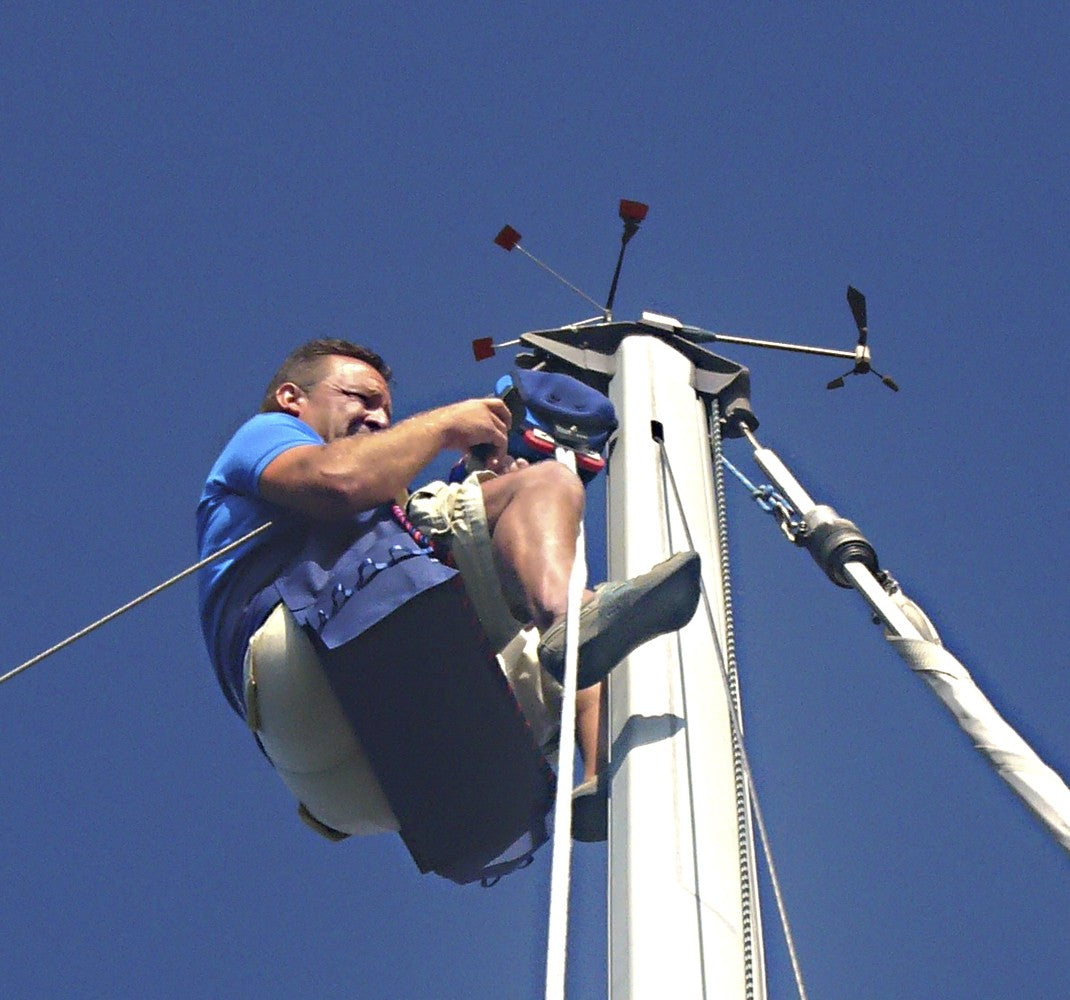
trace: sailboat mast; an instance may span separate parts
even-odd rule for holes
[[[725,592],[706,408],[697,394],[694,362],[657,336],[624,335],[617,348],[610,392],[621,424],[610,458],[607,491],[607,549],[610,579],[629,578],[692,543],[701,556],[706,596],[693,621],[682,632],[658,638],[636,651],[613,673],[610,688],[609,970],[611,1000],[670,997],[765,998],[765,983],[754,859],[738,755],[734,758],[729,702],[722,667],[727,664]],[[686,516],[682,518],[655,434],[662,437]]]

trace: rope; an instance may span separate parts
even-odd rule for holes
[[[235,550],[273,526],[274,522],[268,521],[235,541],[230,543],[160,584],[16,667],[0,677],[0,685],[85,636],[196,572],[223,556]],[[426,537],[413,526],[396,502],[392,507],[393,516],[418,544],[429,549],[444,561],[446,557],[438,551],[432,539]]]
[[[715,641],[720,676],[725,689],[734,750],[738,745],[739,759],[745,773],[750,802],[758,828],[764,856],[766,861],[782,928],[794,975],[796,987],[800,1000],[807,1000],[805,988],[784,899],[765,824],[761,813],[756,786],[742,735],[742,724],[737,705],[733,697],[729,672],[722,653],[720,643]],[[659,444],[662,461],[667,471],[677,507],[689,545],[694,549],[686,514],[663,440]],[[708,593],[702,582],[701,593],[711,633],[717,638],[716,623]]]
[[[97,629],[201,569],[220,557],[229,553],[265,531],[272,526],[273,522],[269,521],[185,569],[139,596],[4,674],[0,678],[0,685]]]
[[[568,929],[568,908],[570,884],[572,788],[575,753],[575,723],[578,668],[579,610],[586,579],[585,544],[583,524],[580,520],[575,556],[569,580],[565,630],[565,668],[559,749],[558,777],[555,795],[555,814],[552,856],[546,968],[545,1000],[564,1000]],[[575,455],[569,449],[557,447],[556,458],[575,473]]]
[[[749,492],[751,497],[761,509],[777,518],[789,539],[793,541],[801,526],[797,513],[789,502],[770,485],[755,486],[720,450],[720,438],[719,433],[714,449],[719,458],[719,462],[715,459],[715,476],[723,479],[722,466],[727,468]]]

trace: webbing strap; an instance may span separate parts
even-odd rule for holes
[[[572,793],[575,752],[575,729],[578,653],[579,610],[587,575],[583,523],[581,519],[579,527],[574,561],[569,581],[565,631],[565,665],[553,840],[546,973],[545,1000],[564,1000],[568,928],[568,903],[570,884]],[[558,447],[555,458],[575,472],[575,455],[570,449]]]

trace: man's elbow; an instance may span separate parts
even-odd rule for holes
[[[366,479],[351,472],[343,475],[326,472],[321,476],[315,492],[320,516],[326,519],[342,519],[392,501],[397,491],[380,479]]]
[[[308,448],[283,454],[265,469],[259,483],[260,494],[264,499],[321,521],[343,520],[392,500],[399,490],[386,476],[367,474],[359,463],[337,461],[325,448]]]

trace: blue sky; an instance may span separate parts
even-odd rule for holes
[[[843,293],[849,282],[867,294],[874,361],[903,387],[893,395],[871,377],[825,392],[840,363],[738,348],[723,353],[750,366],[761,432],[814,495],[857,522],[999,707],[1058,772],[1070,776],[1067,574],[1066,285],[1070,253],[1067,15],[1064,6],[858,5],[491,5],[257,5],[8,5],[0,16],[0,327],[5,345],[3,635],[5,670],[193,561],[193,509],[208,467],[289,347],[311,335],[353,336],[389,355],[399,414],[489,391],[509,359],[475,365],[468,342],[583,319],[591,308],[491,239],[506,221],[524,233],[524,245],[599,299],[607,290],[619,234],[619,197],[652,205],[623,269],[617,317],[654,309],[713,330],[851,348],[855,334]],[[550,854],[489,892],[419,876],[397,840],[323,843],[296,821],[291,803],[217,690],[199,636],[193,584],[184,585],[0,688],[0,977],[8,997],[533,998],[541,996]],[[943,710],[883,642],[857,597],[831,586],[738,491],[729,506],[739,651],[749,746],[808,986],[815,998],[1060,998],[1070,992],[1068,859],[972,751]],[[605,848],[577,847],[569,996],[605,997]],[[771,997],[793,995],[782,942],[768,897],[765,918]],[[601,514],[591,512],[592,562],[599,563]]]

